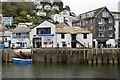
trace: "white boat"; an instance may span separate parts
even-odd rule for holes
[[[18,63],[23,64],[32,64],[33,63],[33,59],[24,59],[16,58],[12,58],[12,62],[15,63],[16,63],[20,64]]]

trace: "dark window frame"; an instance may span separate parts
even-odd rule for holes
[[[83,35],[83,39],[87,39],[87,33],[84,33]]]
[[[65,33],[61,34],[61,39],[65,39],[65,34],[63,34]]]

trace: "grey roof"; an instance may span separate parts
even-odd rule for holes
[[[30,32],[30,28],[22,26],[19,26],[12,30],[13,33],[23,33]]]

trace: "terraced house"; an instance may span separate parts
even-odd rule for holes
[[[84,13],[79,15],[79,20],[74,21],[72,22],[73,26],[81,26],[79,27],[84,28],[91,31],[93,34],[93,47],[96,47],[102,44],[103,44],[104,47],[106,47],[106,44],[110,44],[111,46],[115,46],[115,28],[114,26],[115,22],[114,17],[109,10],[105,7],[102,7],[97,9]]]

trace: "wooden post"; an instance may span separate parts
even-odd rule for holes
[[[103,47],[102,49],[101,60],[102,66],[103,64],[103,54],[104,56]]]
[[[95,53],[96,57],[96,66],[98,62],[97,55],[98,51],[97,53],[97,46],[96,49],[96,55]]]
[[[80,44],[79,46],[79,62],[80,60]]]
[[[113,66],[114,64],[114,58],[115,60],[114,53],[114,49],[112,49],[113,54],[111,55],[113,55],[112,58]]]
[[[88,61],[89,57],[88,59],[89,53],[89,44],[88,42],[87,54],[87,63],[88,65]]]
[[[84,61],[85,59],[85,42],[84,44]]]

